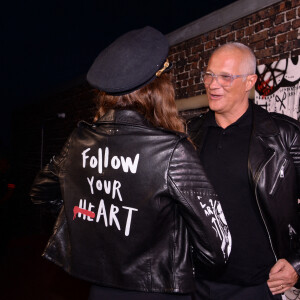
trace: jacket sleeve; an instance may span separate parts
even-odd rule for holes
[[[298,130],[297,130],[290,147],[290,153],[293,159],[295,168],[296,168],[297,178],[297,183],[296,183],[299,188],[298,189],[298,198],[300,198],[300,131]]]
[[[296,184],[298,188],[298,202],[300,198],[300,132],[299,127],[298,127],[292,140],[290,148],[290,153],[293,159],[294,164],[296,171],[297,177],[296,181],[297,180]],[[287,259],[289,262],[294,268],[298,275],[300,276],[300,236],[298,233],[298,240],[297,247],[293,253]],[[300,288],[300,279],[299,279],[296,285],[297,288]],[[300,214],[300,212],[297,213]]]
[[[62,199],[60,186],[59,179],[59,174],[64,160],[67,155],[70,143],[71,137],[69,137],[58,156],[54,156],[50,161],[43,169],[39,171],[35,178],[31,188],[30,194],[31,200],[34,204],[42,204],[51,205],[51,207],[56,207],[59,209],[61,206],[63,201]]]
[[[232,240],[222,208],[217,196],[204,171],[203,167],[197,154],[191,143],[185,139],[179,142],[174,150],[170,163],[168,173],[168,179],[169,189],[172,197],[178,201],[180,212],[183,218],[189,233],[190,239],[194,248],[194,252],[197,258],[202,262],[208,265],[224,264],[227,260],[231,250]]]

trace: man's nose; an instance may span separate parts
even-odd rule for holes
[[[209,88],[220,88],[221,86],[218,81],[216,76],[214,76],[211,83],[209,84]]]

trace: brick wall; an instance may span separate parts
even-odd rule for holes
[[[204,87],[200,82],[200,72],[206,68],[210,54],[217,47],[228,42],[240,42],[249,46],[254,50],[258,64],[267,64],[280,59],[300,55],[300,0],[287,0],[271,6],[243,18],[201,35],[171,47],[169,59],[174,63],[174,68],[173,73],[177,99],[190,97],[205,93]]]

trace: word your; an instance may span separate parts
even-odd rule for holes
[[[92,203],[88,203],[88,209],[87,207],[87,203],[86,199],[80,199],[79,206],[75,206],[73,210],[74,215],[73,220],[76,218],[76,215],[84,220],[90,221],[94,221],[98,223],[102,219],[104,223],[105,227],[111,226],[115,225],[119,231],[121,228],[117,215],[120,211],[119,207],[112,204],[110,206],[109,212],[107,212],[104,201],[105,200],[101,199],[98,207],[97,214],[92,210],[96,207]],[[127,219],[124,232],[125,236],[129,236],[130,232],[131,225],[133,212],[139,209],[125,206],[121,206],[123,210],[127,210]]]
[[[115,179],[112,184],[111,181],[107,180],[96,180],[94,184],[94,176],[93,176],[89,178],[87,177],[88,184],[89,182],[90,190],[91,194],[94,194],[94,186],[98,191],[102,191],[104,188],[105,193],[108,194],[112,193],[112,199],[115,199],[116,193],[118,196],[120,201],[122,201],[122,197],[120,191],[121,183]]]
[[[135,174],[137,170],[139,158],[139,154],[135,155],[134,161],[129,157],[119,156],[121,157],[115,156],[113,156],[110,160],[109,153],[109,148],[105,146],[104,155],[102,148],[98,148],[97,158],[96,156],[91,156],[91,157],[87,155],[91,148],[88,148],[82,152],[82,164],[83,168],[86,168],[87,164],[92,168],[97,168],[100,175],[103,171],[103,168],[108,168],[108,166],[111,166],[112,168],[118,170],[121,166],[125,173],[131,172],[131,173]]]

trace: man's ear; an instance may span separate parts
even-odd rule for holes
[[[247,92],[250,91],[255,84],[257,80],[257,75],[255,74],[251,75],[248,75],[246,81],[246,90]]]

